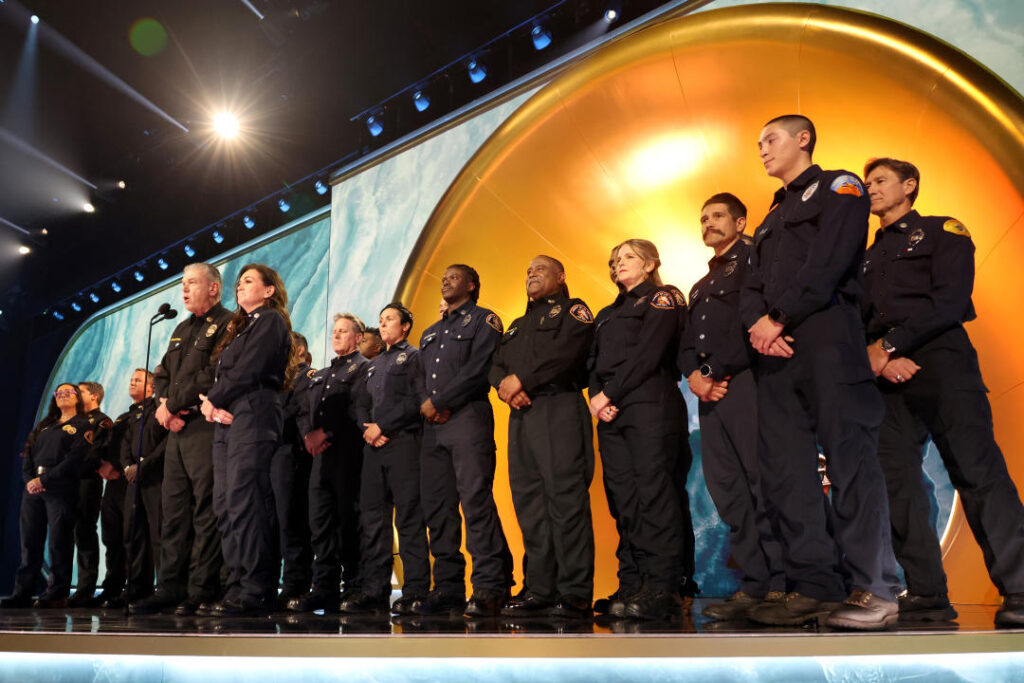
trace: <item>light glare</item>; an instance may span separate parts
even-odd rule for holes
[[[91,203],[87,202],[82,206],[83,210],[87,213],[93,213],[95,212],[95,208]]]
[[[214,117],[213,124],[215,132],[221,137],[225,139],[234,139],[239,133],[239,123],[237,118],[231,113],[222,111],[217,113]]]

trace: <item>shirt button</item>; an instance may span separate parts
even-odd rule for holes
[[[437,376],[435,372],[433,375],[432,373],[432,378],[435,379],[436,379]]]
[[[460,339],[462,338],[462,335],[460,334],[456,336]]]
[[[330,383],[329,385],[328,383],[325,388],[328,389],[331,387]]]
[[[701,320],[706,320],[706,315],[702,315],[701,318]]]
[[[715,282],[715,280],[713,279],[709,281],[709,285],[713,285]]]
[[[724,295],[724,290],[720,290],[719,293],[720,295]]]
[[[439,363],[439,358],[434,362]]]
[[[699,335],[699,339],[701,340],[705,339],[705,335],[706,334],[702,333]]]
[[[436,395],[436,391],[432,391],[432,393],[431,391],[432,395]]]
[[[444,344],[441,344],[440,347],[441,348],[443,349],[444,348]]]
[[[704,300],[705,302],[709,302],[710,301],[709,297],[706,297]]]

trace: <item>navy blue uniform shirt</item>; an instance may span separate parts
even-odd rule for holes
[[[421,336],[420,347],[423,363],[425,395],[438,411],[450,410],[454,412],[471,401],[486,399],[489,391],[488,375],[493,355],[503,333],[502,321],[495,313],[468,300],[455,310],[446,312],[442,319],[430,326]]]
[[[203,316],[191,315],[177,326],[172,334],[168,347],[154,376],[154,395],[157,399],[166,398],[168,411],[175,413],[183,409],[198,408],[200,403],[199,394],[208,392],[214,381],[214,369],[211,362],[211,355],[225,333],[232,314],[218,302]]]
[[[862,295],[861,266],[866,243],[870,204],[859,177],[845,170],[825,171],[813,164],[786,186],[776,191],[770,211],[754,234],[754,248],[751,253],[751,272],[744,286],[741,305],[744,326],[747,330],[765,313],[780,313],[779,320],[788,328],[796,327],[810,315],[842,300],[856,304]]]
[[[359,404],[359,426],[362,430],[362,423],[376,423],[385,436],[408,430],[421,428],[420,405],[424,399],[423,394],[422,368],[420,351],[403,339],[386,350],[369,362],[366,372],[366,390],[362,392]]]
[[[223,350],[218,360],[214,384],[207,395],[209,400],[214,406],[232,412],[234,402],[251,392],[261,389],[270,389],[278,391],[282,388],[291,345],[290,331],[284,317],[276,310],[262,306],[247,314],[245,325]]]
[[[971,299],[974,279],[974,245],[966,228],[952,217],[921,216],[914,210],[877,232],[872,246],[866,253],[863,266],[867,295],[861,305],[869,342],[885,337],[899,355],[907,355],[939,335],[977,317]]]
[[[679,365],[685,378],[705,364],[710,368],[710,377],[717,381],[734,376],[751,365],[754,353],[740,315],[740,295],[749,271],[749,254],[752,246],[741,237],[725,254],[713,257],[708,263],[710,271],[691,288],[689,295],[689,316],[679,355]]]
[[[620,292],[613,303],[601,310],[595,319],[595,337],[591,353],[589,391],[591,397],[602,391],[614,404],[620,406],[630,402],[662,400],[665,379],[674,383],[678,377],[675,357],[678,349],[679,315],[678,309],[685,306],[681,293],[667,286],[658,286],[649,281],[643,281],[628,292]],[[657,377],[663,378],[661,382],[651,380]]]
[[[364,429],[361,423],[357,424],[357,397],[361,395],[365,381],[365,370],[369,361],[357,351],[344,355],[335,357],[328,366],[316,372],[309,378],[310,382],[307,392],[308,408],[308,417],[299,417],[299,428],[303,436],[316,429],[323,429],[326,434],[340,438],[346,435],[361,435]]]
[[[582,300],[565,297],[561,292],[552,295],[529,301],[524,315],[513,322],[504,334],[493,360],[489,378],[490,383],[497,388],[505,376],[516,374],[528,396],[564,391],[581,390],[587,383],[587,360],[594,333],[593,314]]]
[[[139,430],[139,422],[144,419],[142,453],[143,461],[139,474],[148,482],[162,478],[163,460],[168,431],[159,425],[155,418],[156,403],[154,398],[148,398],[141,402],[134,403],[126,414],[124,433],[120,441],[120,461],[122,469],[137,463]]]
[[[78,481],[84,457],[90,446],[89,441],[93,427],[84,415],[76,415],[63,424],[55,423],[38,432],[32,446],[25,450],[22,465],[23,483],[27,483],[38,476],[45,489],[50,483],[61,482]],[[44,472],[40,473],[38,468],[44,468]]]

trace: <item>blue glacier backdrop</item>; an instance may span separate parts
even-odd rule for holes
[[[495,129],[532,94],[526,91],[480,114],[470,115],[454,126],[380,162],[370,158],[333,188],[330,215],[324,210],[305,216],[273,233],[222,256],[216,262],[229,286],[226,303],[234,303],[229,290],[242,264],[252,261],[268,263],[281,273],[289,293],[293,326],[308,337],[315,365],[328,361],[328,336],[333,312],[352,311],[372,325],[380,308],[390,299],[413,245],[435,205],[466,162]],[[885,15],[935,35],[977,59],[1019,91],[1024,91],[1024,16],[1018,0],[913,0],[897,3],[885,0],[846,0],[814,3],[849,7]],[[96,380],[107,388],[104,410],[113,417],[128,407],[127,385],[132,370],[145,361],[145,322],[164,300],[181,309],[176,275],[121,305],[98,313],[85,322],[66,347],[52,373],[45,396],[61,381]],[[700,466],[701,457],[695,398],[686,389],[694,462],[688,484],[697,540],[697,579],[705,595],[725,595],[736,588],[735,576],[725,567],[728,556],[727,534],[707,494]],[[953,490],[933,446],[925,459],[925,477],[935,490],[934,524],[940,533],[944,529],[953,503]],[[152,352],[156,364],[172,327],[165,322],[155,330]],[[707,4],[704,9],[746,4],[745,0],[724,0]]]

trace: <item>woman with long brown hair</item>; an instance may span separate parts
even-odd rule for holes
[[[70,590],[74,549],[74,528],[82,459],[90,446],[86,434],[92,427],[84,417],[84,407],[78,387],[65,382],[58,386],[51,398],[47,414],[29,435],[23,457],[22,470],[26,493],[22,498],[20,515],[21,561],[12,596],[0,602],[0,608],[22,608],[32,606],[43,608],[65,608]],[[46,539],[49,531],[50,570],[49,584],[33,605],[32,598],[40,581]]]
[[[243,266],[235,288],[238,308],[216,353],[218,360],[214,386],[203,399],[201,409],[207,420],[217,423],[213,448],[214,474],[214,506],[222,538],[222,550],[229,577],[224,599],[211,610],[217,616],[239,616],[269,611],[276,596],[278,569],[274,564],[273,542],[274,503],[270,479],[272,457],[283,431],[283,415],[278,393],[290,387],[297,369],[297,356],[291,354],[291,325],[287,310],[287,292],[277,272],[262,263]]]
[[[685,405],[677,385],[678,375],[675,365],[679,331],[679,306],[686,306],[677,290],[663,284],[658,271],[661,263],[656,246],[645,239],[630,239],[613,248],[609,275],[620,291],[614,302],[600,311],[595,319],[595,338],[591,356],[589,389],[591,413],[599,420],[597,429],[606,489],[620,535],[618,550],[620,587],[607,609],[613,616],[661,620],[682,616],[684,602],[679,594],[684,527],[678,493],[673,477],[685,423]]]

